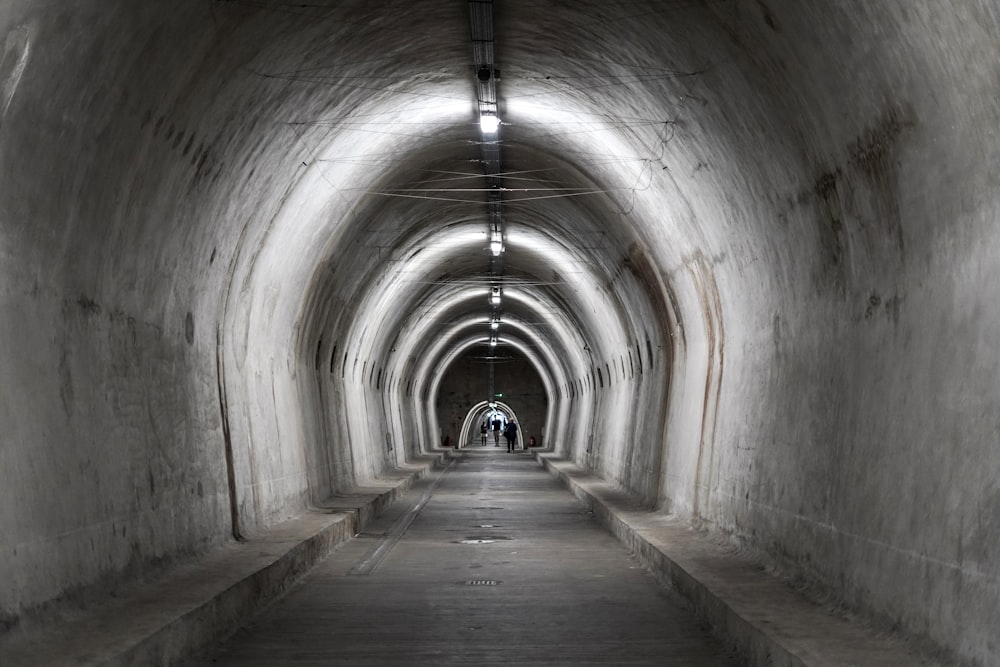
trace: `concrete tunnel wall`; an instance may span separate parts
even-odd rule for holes
[[[1000,662],[995,630],[1000,611],[999,355],[998,156],[1000,12],[994,2],[731,2],[495,4],[506,169],[551,171],[533,182],[603,193],[507,205],[510,304],[524,321],[551,321],[538,362],[561,437],[557,451],[643,498],[650,506],[733,538],[792,575],[890,627],[931,640],[973,665]],[[484,209],[464,204],[387,196],[439,171],[475,169],[474,94],[466,4],[424,1],[382,9],[359,2],[304,9],[235,2],[113,3],[10,0],[0,8],[0,291],[4,315],[0,320],[0,615],[9,627],[61,602],[85,600],[321,503],[329,494],[370,482],[434,444],[432,378],[447,370],[450,350],[477,335],[473,326],[441,324],[485,313],[485,292],[472,280],[486,268]]]

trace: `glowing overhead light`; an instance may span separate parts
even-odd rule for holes
[[[491,251],[494,256],[498,256],[502,253],[503,249],[502,243],[498,241],[492,241],[491,244]]]
[[[492,232],[490,247],[493,256],[499,256],[503,252],[502,233],[497,229]]]
[[[496,347],[498,343],[498,339],[495,335],[491,337],[490,342],[490,346],[492,347]]]
[[[501,302],[501,289],[499,286],[491,287],[491,293],[490,300],[491,304],[495,306],[499,306]]]
[[[494,317],[490,323],[491,329],[495,331],[499,329],[500,324],[500,320],[498,317]]]
[[[488,134],[495,134],[498,130],[500,123],[499,118],[493,114],[482,114],[480,117],[480,126],[483,133]]]

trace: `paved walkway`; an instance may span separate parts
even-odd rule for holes
[[[528,455],[492,448],[467,450],[446,469],[416,483],[409,493],[358,537],[338,549],[289,592],[228,641],[188,664],[198,667],[229,665],[265,666],[292,665],[682,665],[686,667],[738,665],[671,593],[664,589],[586,509],[567,489]]]

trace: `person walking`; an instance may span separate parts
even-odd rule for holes
[[[484,420],[481,424],[480,428],[481,436],[481,446],[486,446],[488,429],[487,426],[487,422]]]
[[[515,421],[512,420],[508,422],[506,430],[504,434],[508,445],[507,452],[513,452],[516,446],[517,440],[517,435],[518,427]]]
[[[492,428],[494,436],[495,447],[499,447],[499,440],[501,429],[502,423],[499,416],[494,416],[492,423]]]

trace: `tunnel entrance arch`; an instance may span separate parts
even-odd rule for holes
[[[503,423],[501,429],[505,428],[507,421],[514,420],[518,425],[518,443],[523,445],[520,434],[524,432],[523,425],[512,408],[506,403],[499,401],[490,402],[482,401],[472,407],[464,419],[460,432],[460,438],[458,442],[459,446],[479,446],[481,440],[479,426],[483,420],[491,421],[493,413],[500,415]],[[488,435],[488,445],[492,442],[492,430]]]

